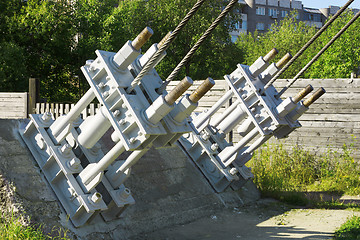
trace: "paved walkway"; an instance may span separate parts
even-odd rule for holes
[[[313,240],[332,239],[335,230],[349,218],[354,215],[360,216],[360,212],[348,210],[332,210],[310,209],[291,209],[273,200],[261,200],[256,204],[240,209],[226,210],[220,214],[211,216],[207,218],[203,218],[188,224],[165,229],[155,232],[143,235],[133,239],[143,239],[194,240],[198,240],[202,239],[211,240],[233,240],[244,239],[248,240],[271,239],[302,239]]]

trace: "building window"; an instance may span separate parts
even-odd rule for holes
[[[281,17],[283,17],[283,18],[287,16],[288,15],[288,11],[284,10],[282,10],[281,13]]]
[[[265,7],[257,7],[256,10],[256,14],[259,15],[265,15]]]
[[[264,30],[265,28],[265,27],[264,23],[257,23],[256,25],[256,29],[259,30]]]
[[[321,22],[321,16],[317,14],[316,14],[314,15],[313,16],[313,20],[316,22]]]
[[[242,28],[243,30],[247,30],[247,21],[242,21]]]
[[[247,30],[247,21],[240,21],[242,22],[237,22],[235,25],[235,29],[237,30],[241,30],[239,29],[243,30]]]
[[[273,17],[277,17],[277,9],[273,8],[269,8],[269,10],[268,15]]]

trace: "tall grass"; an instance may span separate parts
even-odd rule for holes
[[[42,230],[41,226],[37,226],[25,224],[21,217],[16,217],[13,215],[4,213],[0,215],[0,240],[17,240],[21,239],[32,240],[67,240],[71,239],[66,235],[66,232],[60,229],[55,230],[53,234],[45,234]]]
[[[315,155],[297,146],[293,147],[292,151],[286,151],[282,145],[266,145],[255,153],[253,159],[249,162],[255,177],[254,181],[262,192],[296,192],[317,191],[338,192],[350,195],[356,195],[360,194],[360,164],[354,160],[352,156],[353,148],[353,143],[348,146],[344,144],[342,151],[339,152],[329,149],[326,154],[320,155]]]

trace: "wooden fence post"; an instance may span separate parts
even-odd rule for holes
[[[39,102],[40,98],[40,84],[39,79],[33,78],[29,78],[29,89],[28,98],[27,117],[29,113],[30,114],[35,114],[36,112],[36,103]]]

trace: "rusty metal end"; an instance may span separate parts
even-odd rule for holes
[[[149,27],[145,27],[141,33],[132,41],[132,45],[136,50],[140,50],[141,48],[148,40],[153,34],[154,33],[152,29]]]
[[[268,62],[275,58],[275,57],[278,53],[278,50],[275,48],[273,48],[268,54],[263,57],[264,61],[267,62]]]
[[[282,57],[276,64],[277,69],[278,68],[281,68],[285,66],[290,60],[292,57],[293,56],[289,53],[288,53]]]
[[[174,89],[165,96],[165,101],[170,105],[174,104],[177,99],[193,84],[193,80],[189,77],[186,76]]]
[[[325,89],[321,87],[321,88],[318,89],[313,95],[303,102],[304,106],[308,107],[314,102],[318,99],[325,93],[326,93]]]
[[[164,38],[158,43],[158,48],[160,48],[168,39],[172,33],[172,31],[171,31],[169,32],[168,32]]]
[[[313,90],[313,88],[310,84],[308,85],[303,89],[294,97],[293,96],[293,100],[296,104],[297,103],[301,100]]]
[[[189,97],[189,100],[193,102],[194,103],[198,102],[215,84],[215,82],[212,78],[208,77]]]

